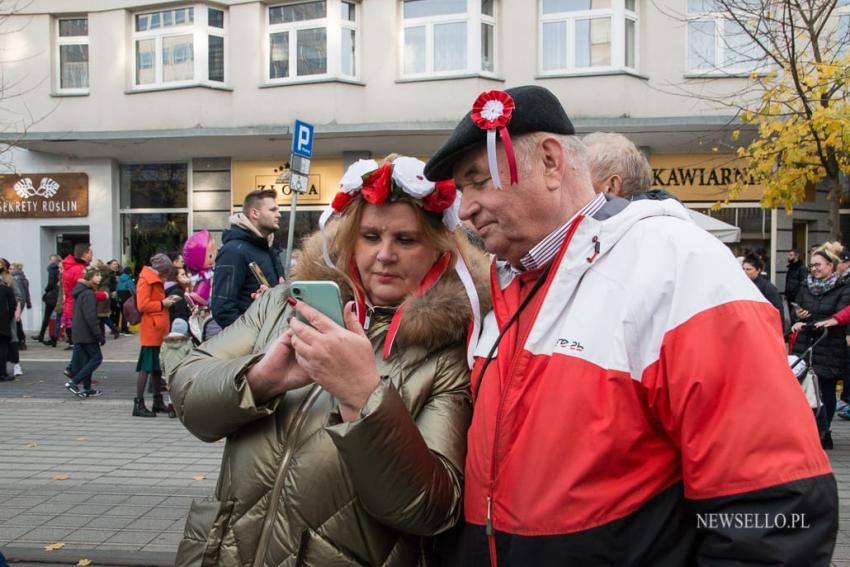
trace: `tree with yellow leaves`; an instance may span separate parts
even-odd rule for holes
[[[757,136],[747,145],[738,149],[738,155],[747,162],[754,179],[766,187],[762,205],[766,207],[783,207],[788,211],[806,199],[806,189],[822,183],[828,190],[831,202],[830,227],[833,238],[839,238],[840,174],[850,172],[850,108],[847,101],[850,88],[850,64],[847,20],[842,22],[835,13],[840,0],[713,0],[728,20],[733,23],[747,41],[748,48],[745,55],[760,58],[748,80],[755,97],[726,101],[738,109],[741,122],[755,129]],[[733,193],[744,188],[739,184],[732,187]],[[741,130],[735,130],[732,137],[737,140]]]

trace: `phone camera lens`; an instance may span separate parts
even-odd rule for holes
[[[292,290],[294,295],[300,295],[301,293],[301,292],[300,288],[293,288],[293,290]]]

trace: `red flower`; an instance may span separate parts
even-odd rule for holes
[[[390,194],[391,188],[391,173],[390,164],[385,164],[364,178],[362,190],[363,199],[372,204],[382,204],[386,201]]]
[[[332,202],[332,207],[337,213],[341,213],[355,196],[354,194],[341,191],[336,194],[336,195]]]
[[[443,212],[454,203],[457,191],[453,179],[436,182],[434,191],[423,199],[423,209],[427,211],[439,213]]]
[[[493,90],[480,94],[473,104],[471,118],[479,128],[487,130],[506,126],[510,120],[515,106],[513,98],[505,92]]]

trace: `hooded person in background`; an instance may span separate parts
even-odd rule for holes
[[[58,255],[51,255],[49,263],[47,267],[47,280],[42,297],[43,307],[43,317],[41,327],[37,336],[30,337],[39,342],[45,342],[44,337],[45,333],[48,329],[50,320],[57,303],[59,290],[60,280],[59,263],[61,259]]]
[[[22,299],[21,306],[22,313],[24,309],[32,309],[31,296],[29,286],[29,282],[23,270],[24,265],[15,261],[11,266],[10,270]],[[21,319],[16,322],[18,339],[19,350],[27,350],[26,337]]]
[[[155,417],[157,412],[167,413],[174,418],[173,407],[164,403],[161,388],[161,380],[160,351],[163,340],[170,330],[169,309],[182,298],[173,295],[166,297],[164,283],[173,266],[170,258],[166,254],[158,253],[151,258],[150,265],[143,268],[139,276],[136,300],[141,319],[140,341],[141,347],[136,367],[138,373],[136,394],[132,415],[139,417]],[[145,405],[144,394],[148,378],[153,381],[153,405],[149,411]]]
[[[100,347],[105,344],[105,336],[98,312],[98,300],[96,293],[102,282],[102,270],[94,265],[84,268],[81,278],[73,289],[74,300],[73,327],[77,368],[72,377],[65,384],[65,388],[77,397],[84,398],[101,396],[102,392],[92,388],[92,375],[102,362],[103,358]],[[101,291],[102,295],[109,295]]]
[[[62,262],[63,267],[62,276],[62,283],[64,294],[64,302],[62,314],[62,325],[66,330],[69,343],[73,343],[72,327],[73,305],[74,301],[73,294],[73,289],[80,278],[84,269],[89,263],[94,255],[90,243],[79,243],[74,246],[73,255],[69,254]],[[66,350],[70,350],[69,346]]]
[[[280,212],[275,200],[277,195],[274,190],[251,191],[245,198],[242,212],[230,217],[231,228],[223,232],[222,239],[223,244],[216,257],[211,296],[211,309],[215,322],[222,328],[226,328],[247,310],[253,301],[256,293],[264,290],[249,268],[250,262],[256,262],[272,287],[281,281],[284,274],[279,255],[281,251],[273,245],[274,235],[279,228]]]
[[[8,265],[4,259],[0,258],[0,381],[14,379],[14,377],[22,374],[19,363],[16,330],[16,322],[20,317],[20,307],[13,289],[13,279],[8,270]],[[7,362],[12,362],[15,366],[11,378],[7,373]]]

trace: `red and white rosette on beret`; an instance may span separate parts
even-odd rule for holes
[[[496,151],[497,134],[503,143],[509,168],[511,185],[516,184],[518,180],[516,161],[507,125],[510,121],[515,105],[513,98],[507,92],[494,90],[481,93],[473,104],[471,118],[478,127],[486,131],[486,142],[490,174],[496,188],[501,189],[502,185],[497,166]]]
[[[325,226],[333,215],[341,215],[350,203],[359,196],[375,206],[395,201],[402,194],[408,196],[426,211],[442,215],[442,221],[448,230],[454,232],[460,224],[459,211],[461,194],[457,190],[453,180],[431,182],[424,175],[424,161],[401,155],[390,164],[379,165],[375,160],[360,160],[349,166],[340,182],[340,190],[323,212],[319,221],[324,262],[330,267],[337,268],[330,256]],[[469,299],[473,317],[467,355],[470,369],[473,363],[472,353],[481,327],[481,316],[479,299],[472,276],[461,254],[458,252],[454,267]],[[448,266],[449,255],[444,255],[431,268],[413,295],[418,296],[428,291],[440,278]],[[394,316],[385,342],[384,357],[389,357],[404,309],[403,303]],[[358,291],[356,304],[361,324],[365,321],[367,298]],[[355,282],[361,282],[354,263],[349,268]]]

